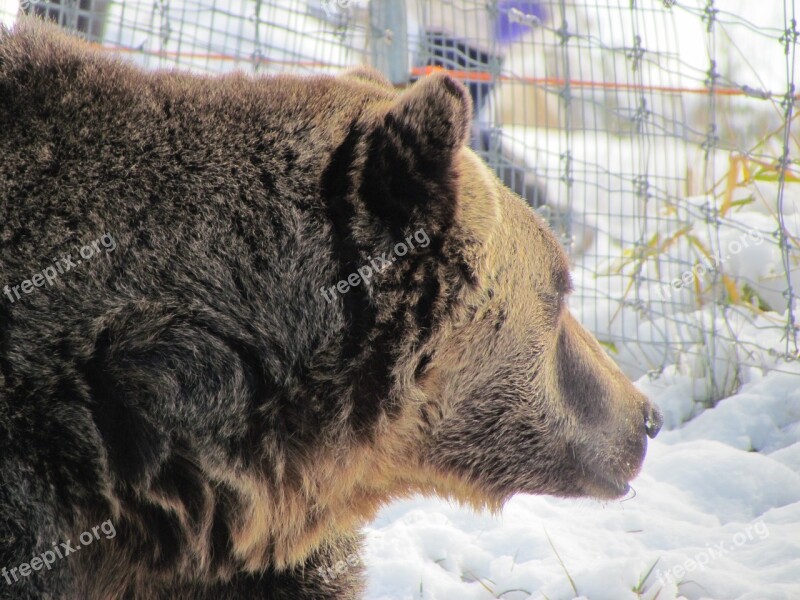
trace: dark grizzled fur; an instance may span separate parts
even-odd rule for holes
[[[211,577],[223,577],[210,588],[168,577],[159,585],[127,583],[125,594],[170,598],[350,598],[358,588],[358,568],[329,585],[308,574],[318,565],[331,565],[351,542],[311,555],[302,578],[274,572],[227,577],[241,569],[230,551],[230,520],[239,508],[237,496],[219,484],[212,495],[196,456],[236,471],[258,466],[266,479],[279,486],[292,456],[345,435],[370,436],[380,415],[393,415],[391,366],[401,351],[421,345],[444,310],[443,297],[463,284],[463,265],[445,237],[452,219],[452,202],[428,203],[433,194],[453,199],[456,192],[446,156],[463,140],[453,138],[450,126],[423,134],[390,114],[382,122],[364,109],[371,103],[393,99],[394,93],[364,80],[224,77],[207,78],[178,73],[146,74],[75,44],[48,27],[25,21],[16,32],[0,32],[0,285],[15,285],[106,232],[115,238],[117,250],[93,258],[13,303],[3,294],[0,311],[0,566],[11,567],[107,518],[119,502],[118,536],[57,563],[52,573],[36,573],[9,588],[0,580],[0,598],[74,596],[70,571],[91,552],[110,553],[110,548],[145,572],[173,573],[186,563],[188,532],[176,516],[141,496],[144,488],[176,499],[194,520],[213,504]],[[420,226],[433,241],[384,274],[327,305],[318,289],[331,286]],[[462,89],[448,83],[443,92],[468,103]],[[379,289],[392,301],[374,301]],[[435,113],[436,105],[417,109]]]

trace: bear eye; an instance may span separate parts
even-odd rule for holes
[[[540,293],[540,297],[541,297],[546,306],[560,306],[563,300],[563,293],[557,292],[544,291]]]
[[[568,267],[566,267],[557,273],[554,279],[555,287],[562,297],[562,299],[573,291],[573,283],[571,274]]]
[[[560,291],[548,291],[540,293],[542,304],[545,308],[545,312],[549,321],[553,326],[557,325],[566,305],[568,293]]]

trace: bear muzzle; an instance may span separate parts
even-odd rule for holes
[[[647,438],[653,439],[657,436],[663,424],[663,416],[660,410],[648,400],[644,400],[641,410],[641,421],[628,421],[628,425],[619,424],[616,434],[612,434],[605,439],[607,446],[586,460],[584,466],[587,476],[583,492],[587,495],[602,499],[614,499],[622,497],[629,493],[631,489],[630,483],[639,473],[643,465],[647,449]]]

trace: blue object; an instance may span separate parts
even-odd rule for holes
[[[546,18],[546,12],[540,2],[533,0],[501,0],[498,5],[499,13],[495,30],[496,40],[501,43],[506,44],[510,43],[516,40],[524,34],[530,31],[531,25],[524,23],[512,21],[509,16],[510,10],[515,9],[526,15],[531,15],[542,21]]]

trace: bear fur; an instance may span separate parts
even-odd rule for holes
[[[497,508],[515,492],[614,498],[625,494],[661,419],[566,309],[569,261],[544,222],[503,186],[466,146],[472,107],[463,86],[439,73],[400,93],[367,68],[338,77],[208,77],[179,72],[144,72],[35,19],[21,19],[13,30],[0,30],[0,566],[0,599],[354,599],[363,589],[359,528],[390,500],[418,493],[446,495],[477,507]],[[36,571],[19,567],[102,524],[113,523],[114,536],[101,536]]]

